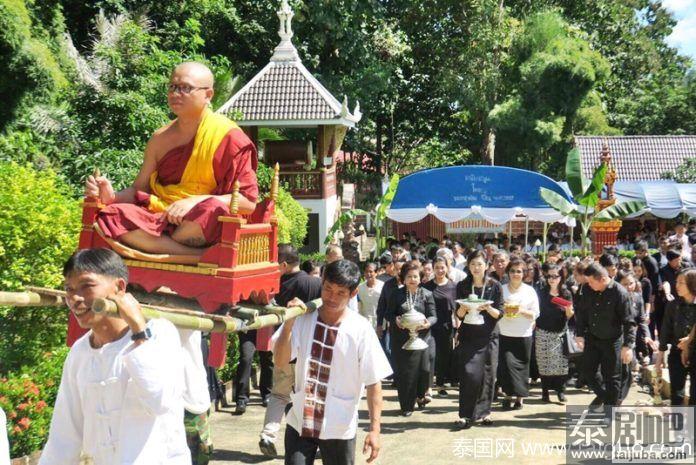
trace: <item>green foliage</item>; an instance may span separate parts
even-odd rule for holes
[[[0,98],[4,104],[0,108],[0,130],[5,129],[20,112],[37,102],[48,100],[52,93],[66,85],[67,81],[59,65],[60,57],[56,57],[57,50],[50,48],[52,38],[33,17],[34,2],[27,2],[23,0],[0,0],[0,65],[4,73],[0,86]]]
[[[303,245],[307,233],[308,215],[307,211],[281,186],[279,190],[276,206],[276,215],[278,219],[278,243],[291,243],[299,248]],[[259,163],[257,171],[257,178],[260,192],[262,196],[269,195],[274,170],[263,163]]]
[[[0,378],[0,406],[6,413],[8,419],[7,430],[10,446],[10,457],[20,457],[41,449],[46,441],[62,372],[62,368],[68,351],[67,346],[62,348],[42,354],[41,359],[31,366],[24,367],[19,373],[12,373],[4,378]]]
[[[662,173],[662,179],[670,179],[680,183],[696,183],[696,158],[691,158],[686,158],[681,165],[677,167],[674,171],[669,171]]]
[[[604,82],[609,74],[609,65],[599,53],[591,49],[587,37],[569,26],[558,11],[544,11],[531,15],[527,20],[522,31],[513,44],[514,57],[512,75],[520,80],[512,86],[510,97],[493,108],[489,114],[491,126],[496,130],[500,159],[505,162],[524,166],[524,161],[528,161],[527,168],[548,171],[558,177],[560,165],[553,155],[558,152],[572,135],[579,112],[590,99],[590,93]],[[586,109],[582,123],[589,126],[588,113]],[[595,114],[593,122],[601,117]]]
[[[394,174],[391,178],[389,184],[378,205],[376,208],[375,213],[376,242],[377,254],[380,254],[386,247],[386,238],[383,230],[385,226],[386,215],[396,193],[400,178],[398,174]]]
[[[37,172],[29,168],[12,163],[0,162],[0,204],[7,206],[0,211],[0,290],[20,290],[29,284],[48,287],[59,287],[62,283],[62,264],[76,248],[80,224],[80,209],[78,203],[71,199],[66,188],[59,182],[51,171]],[[53,308],[15,308],[1,307],[0,312],[0,359],[3,363],[0,369],[4,372],[39,360],[44,352],[55,348],[64,343],[67,314],[64,310]]]
[[[279,242],[287,242],[291,243],[298,248],[302,247],[307,233],[308,215],[307,211],[284,189],[280,189],[278,194],[277,209],[279,220]],[[281,231],[281,224],[280,217],[281,213],[287,219],[288,223]],[[288,234],[287,238],[283,237],[284,229]]]
[[[354,220],[356,216],[361,215],[368,215],[369,213],[364,210],[355,208],[357,209],[351,209],[342,213],[329,230],[325,239],[324,245],[329,245],[334,241],[336,232],[337,233],[345,227],[348,224]]]

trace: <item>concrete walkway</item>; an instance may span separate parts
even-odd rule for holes
[[[565,444],[565,430],[563,422],[566,407],[557,402],[542,404],[540,387],[533,387],[523,410],[503,412],[499,404],[494,403],[493,426],[476,426],[464,431],[454,429],[453,424],[457,417],[458,406],[456,389],[450,389],[448,398],[437,398],[422,411],[417,411],[409,418],[401,417],[395,389],[387,384],[384,391],[385,402],[382,425],[382,450],[376,463],[381,465],[462,464],[467,462],[524,465],[565,464],[565,453],[547,449],[554,444]],[[241,463],[265,463],[276,465],[283,463],[282,456],[273,460],[262,456],[257,446],[264,414],[260,399],[256,396],[243,416],[234,416],[231,409],[214,413],[212,418],[213,438],[216,451],[212,464]],[[361,451],[368,422],[366,401],[362,400],[357,443],[356,465],[366,463]],[[568,405],[588,405],[594,397],[589,391],[567,390]],[[651,398],[634,385],[624,405],[634,405],[648,402]],[[283,443],[277,444],[279,454],[283,454]]]

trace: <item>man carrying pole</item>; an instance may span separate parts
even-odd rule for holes
[[[181,341],[176,329],[170,322],[158,319],[146,322],[138,302],[126,291],[127,269],[118,255],[108,249],[79,250],[65,263],[64,272],[67,304],[80,326],[90,330],[72,346],[65,363],[47,443],[40,460],[40,465],[73,465],[79,463],[81,456],[88,456],[94,464],[172,465],[191,465],[191,456],[187,446],[184,425],[184,368]],[[95,299],[108,297],[117,302],[120,319],[96,313],[90,308]]]
[[[355,458],[358,407],[363,388],[367,385],[367,398],[370,421],[369,431],[363,446],[363,453],[368,455],[368,463],[376,460],[380,449],[380,426],[382,403],[381,379],[391,374],[391,370],[374,331],[368,321],[357,313],[348,310],[348,301],[357,294],[360,275],[357,265],[346,260],[338,260],[324,267],[321,293],[322,305],[317,311],[285,322],[274,336],[274,362],[279,369],[286,369],[292,359],[296,359],[294,392],[290,395],[293,405],[288,415],[285,436],[285,464],[313,464],[318,448],[325,465],[354,464]],[[294,299],[288,306],[301,305],[300,299]]]

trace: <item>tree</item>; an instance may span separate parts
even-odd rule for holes
[[[63,88],[68,84],[60,63],[63,58],[58,47],[56,32],[62,27],[62,17],[59,9],[43,1],[27,2],[23,0],[0,0],[0,64],[5,74],[0,82],[0,98],[4,104],[0,108],[0,131],[4,130],[21,112],[37,102],[49,101],[54,92]],[[46,20],[47,24],[40,21]]]
[[[692,158],[686,158],[681,165],[677,167],[674,171],[669,171],[662,173],[661,177],[664,179],[668,179],[673,180],[679,183],[696,183],[696,158],[690,157]]]
[[[490,111],[490,119],[498,137],[499,158],[503,164],[519,166],[538,171],[549,172],[556,176],[560,175],[557,162],[553,157],[558,148],[567,143],[574,133],[580,110],[588,105],[597,94],[590,94],[609,74],[608,64],[598,52],[592,50],[583,33],[570,27],[556,11],[543,11],[528,17],[521,32],[515,39],[513,50],[515,64],[511,71],[515,78],[515,83],[508,98]],[[591,124],[593,119],[584,119],[584,124]]]

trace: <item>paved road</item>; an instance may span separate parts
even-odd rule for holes
[[[384,393],[385,399],[382,427],[382,451],[376,463],[381,465],[462,464],[469,462],[502,464],[511,463],[518,465],[532,464],[536,465],[565,463],[565,454],[543,448],[551,445],[565,443],[565,430],[562,422],[564,417],[565,407],[557,402],[546,404],[541,402],[539,387],[532,388],[532,396],[528,398],[524,410],[503,412],[498,404],[494,404],[494,426],[476,426],[463,432],[452,427],[457,415],[457,390],[450,389],[448,398],[437,398],[422,411],[417,411],[409,418],[399,417],[399,407],[395,390],[386,384]],[[212,465],[229,463],[265,463],[277,465],[282,463],[282,458],[268,459],[262,456],[258,448],[258,435],[262,425],[264,411],[257,396],[252,402],[244,416],[231,415],[231,409],[214,413],[212,420],[213,435],[216,451]],[[356,464],[365,464],[365,459],[360,452],[368,423],[366,401],[361,404]],[[569,389],[567,393],[570,405],[586,405],[595,397],[587,391]],[[633,386],[625,405],[632,405],[649,401],[649,396]],[[278,446],[279,454],[283,453],[282,440]],[[493,459],[489,454],[489,446],[494,458],[498,449],[498,457]]]

